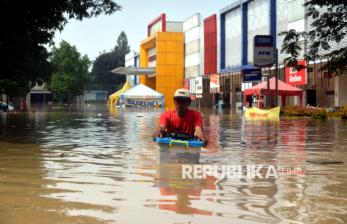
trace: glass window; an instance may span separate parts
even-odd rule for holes
[[[253,63],[253,54],[254,36],[257,35],[269,35],[270,31],[270,14],[269,16],[270,10],[270,1],[266,0],[257,0],[249,3],[248,8],[248,63]]]
[[[225,63],[226,67],[230,67],[239,66],[241,63],[241,37],[242,39],[241,32],[241,9],[239,8],[234,10],[233,10],[225,15]]]
[[[287,1],[288,17],[288,22],[293,22],[302,19],[304,19],[305,15],[305,12],[303,4],[304,4],[304,0],[289,0]]]

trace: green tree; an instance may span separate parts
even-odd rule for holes
[[[52,78],[50,88],[52,91],[55,99],[61,101],[66,102],[70,102],[72,98],[79,95],[83,95],[84,91],[91,80],[91,77],[88,69],[91,63],[86,55],[82,57],[75,47],[71,45],[65,41],[61,41],[59,48],[53,48],[51,61],[52,65]]]
[[[130,52],[130,48],[128,42],[126,34],[122,31],[119,35],[117,39],[117,44],[112,51],[103,53],[98,56],[93,63],[92,71],[92,75],[94,79],[94,83],[100,86],[110,94],[119,89],[121,85],[125,82],[126,78],[124,75],[116,75],[110,72],[115,68],[125,66],[125,55]]]
[[[321,58],[327,58],[328,62],[326,66],[322,68],[340,75],[347,71],[347,46],[343,46],[338,49],[331,49],[331,44],[339,44],[346,37],[347,31],[347,0],[309,0],[304,5],[307,9],[306,16],[313,19],[312,25],[312,30],[303,32],[298,32],[294,30],[288,30],[290,31],[280,33],[280,35],[285,35],[281,52],[289,54],[289,56],[284,60],[292,67],[297,67],[297,59],[300,55],[299,54],[301,48],[298,43],[301,38],[309,41],[308,51],[304,56],[306,60],[313,60]]]
[[[103,14],[111,14],[116,11],[122,9],[119,5],[111,0],[58,0],[37,0],[33,1],[7,0],[0,2],[0,22],[2,30],[0,37],[0,49],[1,61],[0,80],[8,80],[16,83],[16,89],[21,91],[13,91],[7,88],[5,88],[13,94],[25,95],[30,89],[30,83],[34,83],[39,78],[45,81],[50,80],[51,71],[50,64],[48,60],[49,55],[44,45],[51,44],[56,30],[62,30],[69,19],[83,20],[85,18],[89,18]],[[1,87],[3,92],[5,87]]]

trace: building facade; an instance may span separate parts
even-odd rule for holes
[[[341,106],[347,104],[347,95],[343,87],[347,85],[347,76],[336,76],[322,69],[327,62],[324,58],[311,61],[303,61],[304,56],[311,42],[303,39],[298,42],[301,48],[299,63],[306,65],[307,69],[299,71],[285,66],[285,58],[289,56],[280,52],[284,37],[277,34],[292,29],[299,31],[311,31],[312,18],[305,17],[306,10],[304,6],[305,0],[235,0],[233,3],[220,10],[218,14],[214,14],[203,19],[199,13],[193,15],[184,21],[180,22],[171,22],[166,20],[166,15],[162,14],[151,22],[147,28],[149,37],[141,42],[140,53],[140,67],[146,67],[155,68],[155,73],[141,76],[141,82],[165,95],[165,107],[173,107],[172,95],[175,89],[184,87],[188,89],[197,100],[199,106],[212,106],[221,105],[227,107],[242,108],[243,100],[243,90],[260,82],[243,82],[243,74],[245,70],[254,68],[254,36],[259,35],[271,35],[274,39],[274,49],[278,49],[278,75],[279,79],[304,90],[303,103],[315,106]],[[263,81],[275,75],[275,65],[261,69]],[[286,99],[285,105],[299,105],[299,98],[292,97]],[[338,45],[332,42],[332,50],[337,49],[342,46],[347,46],[347,37]],[[270,104],[275,104],[275,98],[272,96]],[[282,105],[280,96],[276,105]]]
[[[165,101],[165,108],[174,108],[173,95],[176,89],[183,87],[184,73],[184,42],[183,23],[177,22],[167,22],[165,13],[160,15],[148,25],[148,37],[140,43],[140,67],[150,67],[155,68],[155,73],[148,75],[141,75],[140,82],[164,95]]]
[[[199,82],[203,73],[204,64],[203,63],[203,27],[201,21],[201,17],[199,13],[197,13],[187,19],[183,21],[184,43],[184,78],[185,88],[189,89],[191,94],[196,95],[196,82]],[[202,95],[198,95],[198,99],[199,97]]]
[[[252,83],[242,83],[242,69],[253,68],[253,44],[255,35],[272,35],[275,39],[275,47],[280,51],[284,37],[277,35],[281,32],[293,29],[297,31],[311,31],[312,18],[307,18],[305,15],[306,10],[304,6],[305,0],[244,0],[237,1],[220,10],[219,15],[219,20],[220,32],[218,33],[219,39],[219,71],[221,87],[221,94],[224,103],[237,107],[241,106],[241,98],[243,89],[247,88],[253,85]],[[315,106],[341,106],[347,103],[347,98],[344,91],[341,87],[347,84],[345,76],[336,76],[320,69],[326,64],[327,60],[322,58],[314,61],[302,62],[304,56],[310,43],[308,40],[303,39],[298,42],[302,49],[300,53],[302,59],[298,62],[303,63],[308,67],[302,71],[297,71],[284,66],[287,55],[278,53],[279,70],[278,74],[280,79],[288,83],[304,89],[304,105],[309,104]],[[275,76],[275,66],[262,69],[263,79],[267,76]],[[286,100],[286,105],[297,105],[299,101],[298,97]],[[347,37],[338,45],[332,43],[332,50],[343,46],[347,46]],[[291,82],[291,76],[303,78],[302,82]]]
[[[44,105],[53,100],[52,94],[48,89],[47,84],[41,80],[37,80],[26,96],[26,105],[29,107],[33,105]]]
[[[139,67],[140,61],[138,52],[132,51],[125,55],[125,67],[132,67],[134,68]],[[132,86],[134,86],[138,84],[139,82],[139,77],[135,75],[127,75],[126,77],[126,81]]]

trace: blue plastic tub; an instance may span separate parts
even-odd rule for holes
[[[204,142],[199,140],[182,140],[174,139],[169,137],[165,137],[161,138],[158,137],[154,139],[154,141],[161,144],[165,144],[169,146],[179,146],[188,147],[196,147],[200,148],[204,146]]]

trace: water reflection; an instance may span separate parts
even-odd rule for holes
[[[265,150],[270,150],[275,148],[278,142],[278,137],[279,121],[255,121],[244,119],[242,119],[241,136],[241,144],[246,148]]]
[[[170,149],[163,147],[159,150],[158,169],[158,186],[161,194],[164,198],[158,201],[158,209],[173,211],[180,214],[189,214],[212,215],[212,211],[200,208],[201,209],[193,207],[193,200],[199,200],[202,193],[203,189],[208,189],[213,190],[215,187],[214,183],[216,179],[210,175],[205,179],[191,179],[182,177],[182,165],[188,165],[199,164],[200,150],[192,149],[185,152],[178,152],[174,149]]]

